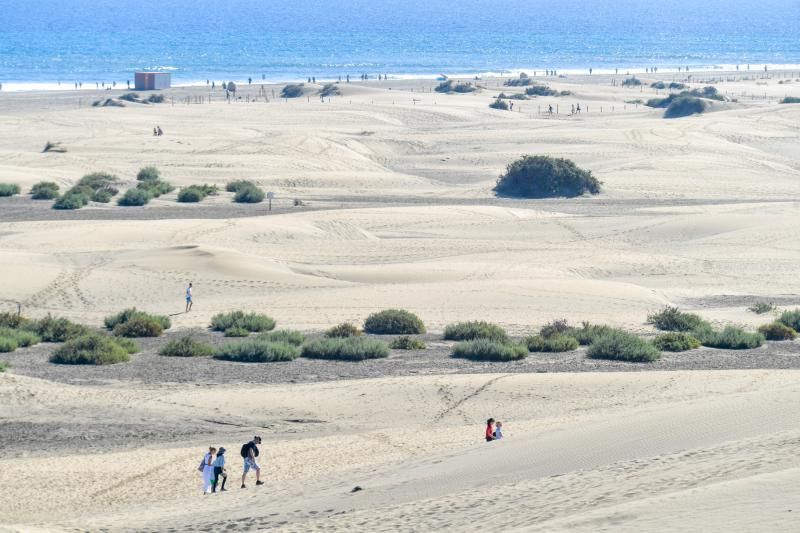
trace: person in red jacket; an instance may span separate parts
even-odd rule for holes
[[[494,425],[495,421],[492,417],[487,420],[487,423],[485,435],[486,442],[489,442],[494,440]]]

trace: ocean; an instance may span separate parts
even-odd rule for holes
[[[159,2],[148,0],[0,0],[0,80],[4,90],[75,84],[132,80],[135,69],[171,70],[174,84],[247,79],[277,81],[301,80],[311,76],[321,79],[384,73],[394,76],[474,75],[550,68],[566,71],[640,70],[653,65],[665,70],[683,66],[694,68],[763,68],[764,64],[796,67],[800,62],[800,0],[671,0],[663,3],[640,0],[506,0],[500,3],[481,0],[166,0]]]

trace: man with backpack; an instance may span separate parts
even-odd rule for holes
[[[245,482],[247,474],[251,469],[256,471],[256,485],[262,485],[265,483],[260,480],[260,467],[257,462],[257,458],[259,454],[258,444],[261,444],[261,436],[256,436],[249,442],[244,444],[241,449],[241,455],[244,460],[244,467],[241,488],[246,488]]]

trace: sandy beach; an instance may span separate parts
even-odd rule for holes
[[[99,329],[104,317],[131,306],[171,317],[170,339],[189,332],[216,345],[225,339],[206,330],[213,314],[238,309],[268,313],[283,328],[299,329],[313,337],[344,320],[360,324],[371,313],[388,308],[408,309],[425,320],[427,349],[422,353],[393,351],[388,359],[353,363],[312,360],[260,364],[159,357],[157,340],[146,340],[131,362],[98,368],[49,364],[52,343],[0,354],[10,366],[0,377],[0,531],[751,531],[797,530],[800,462],[793,451],[800,438],[800,342],[769,343],[747,352],[704,348],[644,364],[588,360],[583,349],[510,363],[479,363],[449,358],[451,344],[440,338],[445,325],[464,320],[487,320],[522,338],[556,318],[619,326],[650,338],[656,333],[645,317],[668,304],[697,313],[716,326],[737,325],[752,329],[773,319],[746,309],[763,300],[786,310],[800,306],[800,204],[800,106],[777,103],[786,96],[800,96],[800,82],[785,71],[745,80],[733,73],[693,73],[692,88],[713,84],[725,98],[702,115],[670,120],[640,102],[665,93],[648,87],[654,81],[680,79],[677,74],[641,74],[642,87],[623,87],[612,74],[539,79],[567,95],[516,101],[513,112],[488,108],[499,92],[523,92],[497,78],[482,79],[471,94],[437,94],[434,80],[385,80],[339,84],[341,95],[321,101],[309,83],[306,98],[275,98],[282,86],[240,86],[237,100],[199,86],[165,90],[165,103],[93,108],[92,102],[128,91],[0,92],[0,183],[17,183],[24,194],[0,199],[0,312],[21,309],[26,316],[60,315]],[[91,171],[117,174],[125,191],[145,165],[155,165],[172,185],[218,184],[224,191],[198,204],[176,203],[177,189],[140,208],[94,203],[78,211],[60,211],[25,194],[36,181],[55,181],[66,189]],[[601,194],[589,197],[528,200],[497,197],[492,189],[505,166],[526,153],[569,158],[604,182]],[[230,453],[231,491],[203,497],[196,465],[209,445],[224,445]],[[267,485],[241,490],[239,446],[256,434],[262,435]],[[272,204],[235,204],[223,185],[235,179],[249,179],[276,196]],[[506,422],[506,440],[483,443],[481,426],[490,415]],[[192,281],[195,308],[184,314],[183,290]],[[63,143],[66,153],[42,153],[47,141]]]

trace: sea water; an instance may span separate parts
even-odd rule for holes
[[[602,72],[656,67],[674,72],[677,67],[747,69],[763,69],[763,65],[797,65],[800,61],[800,0],[669,0],[661,2],[631,0],[353,0],[0,0],[0,83],[7,89],[30,87],[74,86],[76,80],[88,84],[132,81],[134,70],[148,69],[172,71],[173,84],[246,79],[275,81],[300,80],[313,76],[321,80],[361,74],[403,76],[472,75],[542,69]]]

